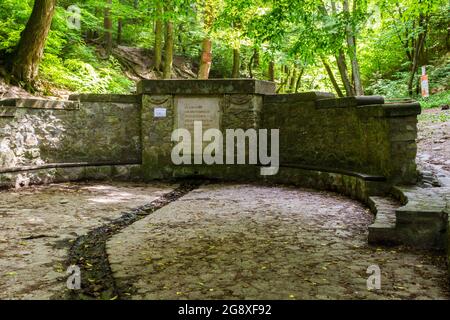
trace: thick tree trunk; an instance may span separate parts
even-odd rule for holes
[[[14,56],[12,64],[12,74],[15,80],[30,83],[37,77],[39,65],[42,59],[46,41],[51,24],[55,9],[56,0],[35,0],[33,10],[25,28],[21,35],[21,37]]]
[[[356,42],[354,34],[354,29],[351,24],[347,24],[346,31],[347,42],[352,68],[352,73],[355,91],[355,95],[359,96],[364,95],[364,93],[361,80],[360,69],[358,61],[357,56]],[[343,10],[348,14],[350,18],[349,0],[344,0]]]
[[[106,5],[104,11],[104,46],[106,50],[108,56],[111,54],[112,50],[113,43],[112,42],[112,37],[113,25],[112,21],[111,12],[112,0],[106,0]]]
[[[155,28],[154,33],[155,31],[154,52],[154,70],[159,71],[161,71],[162,59],[162,51],[164,35],[164,27],[162,19],[163,12],[163,8],[161,2],[159,1],[158,0],[156,8],[157,12],[157,17],[155,23]]]
[[[166,79],[171,79],[172,69],[173,59],[174,39],[174,26],[172,21],[167,21],[165,24],[166,27],[164,53],[164,59],[163,78]]]
[[[231,78],[239,78],[240,74],[240,49],[236,48],[234,49],[233,50],[233,66]]]
[[[346,96],[355,96],[355,93],[348,75],[348,70],[347,65],[345,59],[345,55],[342,49],[339,51],[339,55],[336,58],[336,60],[341,78],[342,81],[346,92]]]
[[[339,97],[344,97],[344,96],[338,84],[331,68],[327,61],[326,62],[325,58],[321,57],[322,62],[330,79],[335,90]]]
[[[274,61],[270,61],[269,64],[268,76],[268,80],[274,82],[275,80],[275,65]]]

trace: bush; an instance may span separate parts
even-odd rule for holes
[[[96,67],[89,63],[78,59],[68,59],[64,60],[54,55],[47,53],[43,61],[40,66],[40,77],[44,80],[51,82],[58,87],[81,93],[128,93],[134,89],[134,83],[123,75],[117,61],[112,56],[109,60],[102,62],[96,61]]]
[[[443,105],[449,105],[450,103],[450,90],[446,90],[448,91],[443,91],[435,94],[431,94],[429,98],[419,98],[418,101],[420,102],[423,109],[427,109],[439,107]]]

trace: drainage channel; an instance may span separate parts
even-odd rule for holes
[[[66,267],[73,266],[79,267],[81,272],[81,288],[77,290],[72,290],[66,289],[65,292],[53,298],[58,299],[81,300],[90,299],[101,299],[105,300],[120,299],[127,299],[127,290],[130,288],[122,288],[118,286],[113,276],[110,266],[106,250],[106,243],[110,237],[118,233],[126,227],[143,218],[149,215],[172,202],[177,200],[191,191],[199,187],[203,182],[197,181],[185,181],[180,184],[180,186],[171,192],[148,204],[124,213],[121,217],[107,224],[101,226],[77,238],[73,243],[69,250],[68,258],[66,262]]]

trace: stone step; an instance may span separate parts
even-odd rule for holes
[[[399,241],[396,230],[396,210],[402,205],[391,197],[385,197],[373,196],[369,198],[369,206],[372,212],[376,215],[374,223],[369,226],[369,233],[368,240],[369,244],[397,244]]]
[[[450,188],[446,187],[430,188],[422,188],[415,186],[409,187],[395,187],[393,191],[396,196],[405,205],[396,210],[396,225],[397,233],[403,244],[421,248],[425,248],[442,249],[447,247],[448,240],[446,235],[448,231],[448,214],[446,210],[447,203],[446,199],[450,193]]]

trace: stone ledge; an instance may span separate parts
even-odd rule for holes
[[[111,166],[134,165],[141,165],[137,162],[131,163],[103,162],[94,163],[84,162],[77,162],[75,163],[50,163],[41,165],[29,166],[24,166],[12,168],[0,168],[0,174],[11,173],[23,172],[40,170],[47,169],[63,168],[86,167],[90,167]]]
[[[198,95],[243,94],[255,94],[259,95],[270,94],[275,94],[275,83],[271,82],[251,79],[236,79],[232,80],[214,79],[209,80],[143,80],[138,83],[137,94],[163,95],[167,94],[188,95]]]
[[[27,187],[31,185],[36,185],[54,183],[58,183],[88,180],[106,180],[129,181],[141,181],[141,165],[129,164],[131,165],[123,165],[73,166],[50,168],[36,168],[31,171],[27,171],[4,173],[0,173],[0,188],[16,188]]]
[[[39,99],[6,99],[4,100],[0,100],[0,106],[14,107],[18,108],[41,109],[47,109],[68,110],[79,110],[79,103],[72,101],[51,100]]]
[[[381,195],[385,194],[389,187],[385,182],[379,181],[371,181],[355,175],[348,175],[344,173],[335,173],[295,167],[289,167],[281,166],[278,174],[274,176],[268,176],[262,177],[263,181],[287,184],[316,189],[317,190],[324,190],[337,192],[359,200],[366,204],[368,203],[369,196],[376,195]]]
[[[350,97],[334,99],[328,99],[320,100],[316,101],[316,108],[342,108],[362,106],[371,105],[383,105],[385,101],[383,97],[379,96],[360,96],[358,97]]]
[[[108,94],[75,94],[69,96],[69,101],[88,102],[100,102],[123,103],[131,104],[135,103],[141,103],[141,96],[137,95],[130,95]]]
[[[385,117],[397,117],[416,116],[420,114],[421,112],[421,108],[420,103],[415,102],[413,103],[405,103],[389,104],[383,105],[383,112]]]
[[[306,93],[290,94],[283,94],[279,95],[277,94],[264,96],[264,104],[288,103],[302,102],[309,101],[314,101],[324,99],[334,99],[335,95],[331,93],[325,92],[304,92]]]
[[[369,197],[369,206],[373,214],[376,215],[374,223],[369,226],[369,231],[368,240],[369,244],[375,244],[389,245],[398,244],[399,242],[396,231],[396,209],[401,205],[390,197]]]
[[[300,164],[284,163],[280,165],[280,167],[293,168],[323,172],[332,173],[342,174],[350,176],[354,176],[367,181],[373,181],[384,182],[387,180],[384,176],[376,175],[372,175],[358,172],[344,169],[319,166],[308,165]]]

